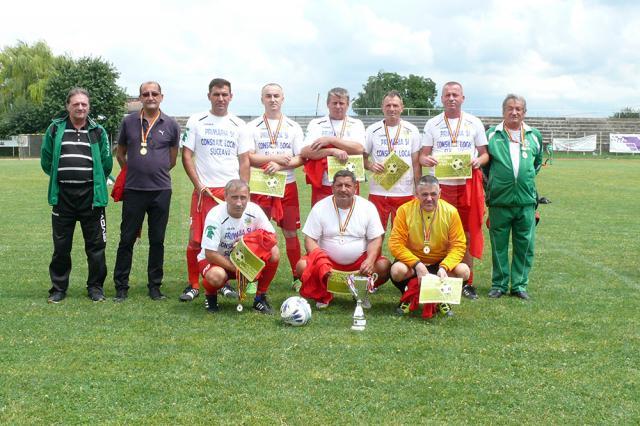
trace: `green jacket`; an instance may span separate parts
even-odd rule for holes
[[[97,207],[103,207],[107,205],[108,195],[106,178],[111,174],[113,162],[106,130],[89,118],[88,123],[88,135],[93,163],[93,185],[94,193],[92,206]],[[48,191],[48,201],[50,205],[57,205],[58,201],[59,186],[57,177],[59,160],[61,151],[61,143],[66,125],[67,116],[53,120],[45,133],[41,149],[41,166],[44,172],[50,176]]]
[[[499,206],[503,207],[533,205],[537,204],[537,194],[535,178],[542,165],[542,137],[539,131],[523,123],[526,143],[521,145],[521,153],[517,179],[514,175],[509,147],[510,139],[504,128],[503,122],[487,130],[488,150],[491,159],[485,170],[485,175],[489,175],[486,191],[486,202],[488,206]]]

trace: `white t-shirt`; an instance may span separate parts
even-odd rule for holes
[[[249,122],[241,133],[241,145],[251,147],[250,151],[265,155],[281,155],[285,154],[291,156],[299,155],[304,143],[304,137],[300,125],[282,114],[282,124],[277,136],[276,146],[271,146],[271,141],[267,127],[262,116],[259,117]],[[273,120],[269,119],[269,125],[271,130],[271,134],[275,136],[278,126],[278,120]],[[284,170],[287,174],[287,183],[295,182],[295,173],[293,169]]]
[[[386,196],[404,196],[413,195],[414,191],[413,167],[411,155],[420,150],[420,133],[416,126],[407,121],[401,120],[400,125],[402,126],[394,151],[405,163],[409,165],[409,169],[388,192],[373,179],[369,179],[370,185],[370,194]],[[388,142],[384,126],[383,119],[369,126],[366,130],[366,135],[365,152],[369,154],[369,159],[378,163],[383,163],[390,154]],[[389,138],[393,144],[398,126],[388,127]]]
[[[201,182],[208,187],[224,187],[229,180],[239,178],[239,166],[238,155],[247,152],[250,147],[240,145],[240,133],[245,124],[243,120],[230,113],[223,117],[218,117],[207,111],[191,116],[188,121],[182,139],[182,146],[194,151],[196,171]]]
[[[374,205],[366,199],[356,195],[354,209],[346,228],[344,235],[340,235],[340,223],[344,224],[350,209],[338,209],[340,216],[339,222],[333,202],[333,196],[327,197],[316,203],[310,212],[302,231],[306,235],[317,241],[319,246],[326,251],[332,261],[342,265],[352,264],[366,251],[367,242],[385,233],[380,221],[378,213]]]
[[[473,159],[477,157],[477,151],[476,147],[488,145],[484,127],[480,119],[463,111],[460,118],[448,119],[452,134],[455,134],[459,121],[461,118],[460,129],[457,138],[456,146],[452,146],[451,141],[451,136],[444,118],[444,112],[432,118],[425,124],[422,142],[422,146],[433,146],[432,155],[440,153],[465,153],[470,152]],[[465,179],[442,179],[439,183],[447,185],[465,185]],[[433,174],[433,168],[428,168],[428,173]]]
[[[234,244],[240,237],[257,229],[262,229],[269,232],[275,232],[273,226],[261,208],[256,204],[249,201],[241,218],[235,218],[229,215],[227,211],[227,204],[225,201],[211,209],[207,215],[205,221],[201,244],[202,249],[198,255],[198,261],[206,259],[205,250],[209,250],[216,251],[220,254],[228,258]]]
[[[506,128],[503,129],[511,134],[511,139],[509,143],[509,148],[512,165],[514,174],[514,178],[517,178],[519,167],[521,151],[520,145],[521,141],[521,131],[517,130],[513,131]]]
[[[323,117],[314,119],[309,122],[304,143],[304,146],[308,146],[321,137],[330,136],[334,136],[339,137],[345,120],[332,120],[328,115]],[[365,141],[365,129],[361,120],[350,117],[346,117],[347,122],[345,126],[345,130],[342,139],[347,141],[356,142],[364,147]],[[322,178],[322,184],[326,186],[331,186],[332,182],[329,180],[327,172],[325,171]]]

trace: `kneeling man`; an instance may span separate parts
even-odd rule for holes
[[[358,270],[360,274],[367,276],[377,273],[376,286],[385,282],[388,278],[390,261],[380,255],[384,231],[375,207],[371,202],[355,194],[356,186],[356,177],[351,171],[341,170],[334,175],[332,186],[332,196],[321,200],[313,206],[302,231],[305,235],[305,246],[307,253],[297,264],[297,271],[302,280],[301,296],[315,300],[318,309],[327,308],[333,296],[327,290],[327,281],[331,270],[350,271]]]
[[[395,286],[403,293],[398,313],[403,314],[417,308],[420,282],[422,277],[430,273],[443,279],[449,276],[461,278],[465,281],[469,276],[469,267],[461,262],[466,251],[466,240],[460,217],[455,207],[440,198],[440,186],[436,177],[429,175],[420,177],[416,190],[416,199],[401,206],[398,210],[388,243],[389,249],[395,260],[391,268],[391,279]],[[431,317],[436,307],[446,314],[452,314],[448,305],[435,306],[427,303],[423,312],[423,317]]]
[[[228,182],[224,189],[225,201],[211,209],[206,218],[201,243],[202,249],[198,256],[198,264],[201,274],[204,279],[203,284],[207,301],[207,310],[212,313],[218,312],[219,308],[217,302],[217,291],[221,288],[231,279],[235,279],[238,271],[229,258],[231,251],[240,238],[259,229],[275,235],[275,230],[263,211],[257,204],[249,201],[249,185],[240,179],[233,179]],[[266,261],[266,265],[259,276],[253,308],[260,313],[271,314],[272,310],[266,296],[268,288],[276,273],[279,260],[279,251],[276,243],[262,259]]]

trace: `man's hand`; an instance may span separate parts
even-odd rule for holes
[[[440,267],[437,272],[437,276],[439,277],[441,281],[444,281],[448,276],[447,272],[444,268]]]
[[[328,136],[324,136],[315,140],[310,146],[311,150],[313,151],[317,151],[325,147],[330,144],[331,144],[331,140]]]
[[[209,188],[199,183],[198,188],[199,186],[198,191],[201,195],[205,195],[213,199],[215,198]]]
[[[477,169],[481,167],[482,165],[481,160],[478,158],[473,158],[470,163],[470,164],[473,169]]]
[[[333,156],[342,162],[346,162],[348,159],[348,155],[346,151],[340,149],[334,148],[332,152],[332,156]]]
[[[274,162],[280,165],[281,166],[288,166],[292,158],[291,156],[284,154],[280,154],[282,155],[278,155],[270,156],[273,158],[272,162]]]
[[[281,170],[282,170],[282,166],[275,162],[276,161],[271,161],[266,164],[263,169],[265,173],[270,175]]]
[[[374,261],[370,261],[369,259],[365,259],[361,264],[359,271],[361,275],[367,276],[371,275],[374,271]]]
[[[414,268],[418,280],[425,276],[429,273],[427,267],[421,262],[419,262]]]
[[[422,156],[421,159],[421,164],[426,167],[433,167],[437,165],[438,163],[437,159],[434,157],[430,155],[426,155],[428,156]]]
[[[385,169],[383,164],[379,163],[370,162],[369,165],[369,170],[375,173],[380,173],[384,172]]]

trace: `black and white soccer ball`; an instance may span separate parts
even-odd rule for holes
[[[345,166],[345,169],[353,173],[357,172],[356,171],[356,167],[354,163],[352,162],[347,162]]]
[[[309,303],[303,298],[299,296],[292,296],[285,300],[282,304],[280,309],[281,317],[284,323],[293,326],[302,326],[308,323],[312,317],[312,312]]]
[[[462,170],[463,166],[464,168],[464,162],[459,158],[455,158],[451,163],[451,167],[455,170],[457,171]]]
[[[398,165],[395,163],[390,163],[387,168],[388,172],[394,174],[398,172]]]
[[[278,184],[278,180],[276,177],[272,176],[268,178],[267,177],[266,183],[267,187],[271,189],[276,188]]]
[[[244,254],[239,250],[237,250],[234,254],[234,258],[235,258],[237,262],[243,262],[245,258]]]

